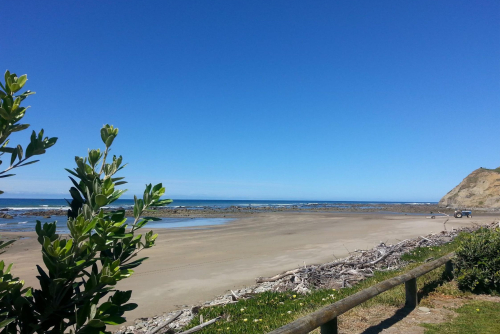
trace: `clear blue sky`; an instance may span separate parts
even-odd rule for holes
[[[28,75],[27,88],[38,93],[25,101],[32,106],[24,120],[37,130],[43,127],[48,135],[60,137],[58,143],[36,164],[17,170],[17,176],[2,180],[3,197],[67,197],[70,182],[63,167],[74,167],[74,155],[85,155],[88,148],[102,147],[98,129],[107,122],[121,129],[112,153],[122,154],[129,165],[122,174],[128,178],[129,196],[142,191],[144,183],[163,182],[170,198],[437,201],[475,168],[500,166],[499,126],[500,117],[500,1],[172,1],[8,1],[2,4],[1,68]],[[28,132],[13,137],[15,143],[27,144]]]

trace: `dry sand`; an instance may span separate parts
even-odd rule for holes
[[[371,248],[381,241],[389,243],[443,230],[444,218],[428,219],[423,216],[385,214],[309,213],[290,212],[286,213],[263,213],[235,220],[228,224],[199,229],[159,229],[154,232],[160,233],[156,247],[144,251],[141,255],[151,257],[145,263],[136,269],[136,273],[130,278],[120,282],[118,288],[124,290],[133,289],[132,301],[140,304],[137,309],[126,314],[130,324],[135,318],[152,316],[175,309],[181,305],[189,305],[208,300],[229,290],[253,284],[257,276],[270,276],[306,264],[328,262],[348,255],[348,251]],[[29,285],[36,285],[36,263],[42,263],[41,256],[34,232],[14,233],[2,233],[4,238],[10,236],[30,237],[17,241],[2,257],[7,263],[15,262],[13,272]],[[488,223],[499,217],[494,215],[460,219],[450,218],[446,228],[461,227],[475,223]]]

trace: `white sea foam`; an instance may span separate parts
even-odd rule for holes
[[[54,206],[52,207],[46,206],[44,207],[14,207],[6,208],[10,211],[20,211],[39,210],[67,210],[71,208],[67,206]]]
[[[412,205],[429,205],[432,203],[418,203],[414,202],[416,203],[405,203],[403,204]]]
[[[24,222],[18,222],[18,224],[25,224],[29,222],[26,221]]]

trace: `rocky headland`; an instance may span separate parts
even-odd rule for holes
[[[471,173],[458,185],[449,192],[439,201],[438,206],[444,208],[453,208],[488,209],[500,209],[500,168],[492,169],[481,168],[477,169]]]

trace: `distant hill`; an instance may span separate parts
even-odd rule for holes
[[[458,185],[449,192],[440,200],[438,205],[442,207],[465,208],[500,208],[500,167],[496,169],[492,169],[480,168],[474,171],[470,174]]]

